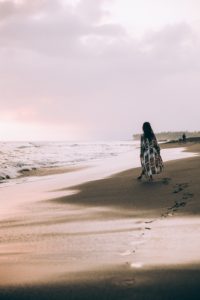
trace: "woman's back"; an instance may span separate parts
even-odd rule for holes
[[[143,124],[143,129],[144,133],[141,136],[141,148],[140,154],[142,169],[142,173],[139,179],[144,175],[148,178],[151,179],[153,174],[158,174],[162,171],[163,167],[163,164],[162,159],[160,155],[160,148],[154,133],[152,129],[150,124],[147,122]]]

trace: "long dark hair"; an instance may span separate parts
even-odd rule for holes
[[[144,137],[147,138],[150,142],[155,136],[155,135],[153,131],[149,122],[146,122],[144,123],[142,129],[143,127]]]

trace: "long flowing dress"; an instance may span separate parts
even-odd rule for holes
[[[143,174],[148,178],[150,178],[152,175],[161,173],[163,169],[163,162],[160,153],[160,148],[158,144],[155,135],[149,142],[149,138],[145,138],[144,133],[141,137],[141,150],[140,154],[142,169]]]

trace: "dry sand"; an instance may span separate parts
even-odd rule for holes
[[[11,218],[0,223],[1,242],[0,247],[0,299],[134,299],[198,299],[200,292],[199,282],[200,278],[200,222],[199,217],[200,209],[199,194],[200,160],[198,156],[166,163],[164,172],[151,183],[145,181],[139,182],[136,179],[140,169],[128,170],[108,178],[87,183],[73,188],[77,193],[48,201],[40,201],[27,210],[26,215]],[[188,150],[200,153],[200,144],[188,144]]]

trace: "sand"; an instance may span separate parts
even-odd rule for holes
[[[47,168],[31,169],[33,170],[25,169],[20,171],[21,175],[21,177],[30,176],[39,176],[39,177],[52,175],[61,174],[69,172],[74,172],[82,169],[87,168],[87,166],[81,167],[74,166],[72,167],[54,167],[50,168],[46,167]]]
[[[0,248],[0,299],[197,299],[200,291],[199,283],[200,277],[200,222],[199,217],[200,209],[199,194],[200,160],[198,156],[166,163],[164,172],[151,183],[145,181],[139,182],[135,179],[139,173],[140,169],[131,169],[108,178],[89,182],[72,188],[76,193],[33,204],[31,208],[26,210],[26,214],[4,220],[0,224],[1,243]],[[200,152],[200,144],[188,144],[188,151]]]

